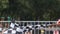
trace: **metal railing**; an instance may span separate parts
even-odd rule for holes
[[[22,26],[27,27],[34,26],[30,29],[33,29],[27,32],[29,33],[25,32],[22,33],[24,34],[52,34],[59,33],[60,34],[59,31],[60,33],[60,27],[56,26],[57,27],[51,27],[50,29],[50,25],[55,24],[56,24],[57,21],[15,21],[15,23],[19,23],[21,27]],[[11,21],[0,21],[0,22],[4,24],[4,23],[8,23],[8,25],[10,25]],[[9,27],[10,26],[8,26],[8,27]],[[55,33],[55,31],[56,31],[56,32]]]

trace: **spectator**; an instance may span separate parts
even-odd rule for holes
[[[2,34],[2,27],[3,27],[2,23],[0,23],[0,34]]]
[[[60,18],[57,22],[57,24],[60,24]]]
[[[5,27],[8,28],[8,23],[5,23]]]

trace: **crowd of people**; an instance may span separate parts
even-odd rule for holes
[[[0,26],[0,31],[4,33],[2,34],[9,34],[7,33],[14,34],[32,34],[31,30],[35,28],[33,25],[29,24],[26,23],[25,25],[27,26],[23,26],[19,23],[15,23],[15,21],[13,19],[10,24],[8,29],[6,28],[3,29],[2,26],[2,24],[0,25],[1,27]],[[36,29],[38,26],[40,25],[36,25]]]
[[[8,23],[2,22],[0,22],[0,34],[10,34],[8,33],[13,34],[24,34],[22,33],[27,34],[31,34],[30,30],[31,32],[32,28],[32,27],[25,26],[21,26],[19,23],[15,23],[15,19],[11,19],[10,17],[2,17],[1,16],[0,21],[12,21],[10,23],[6,22]],[[26,33],[27,31],[28,33]],[[19,20],[19,19],[18,18],[18,20]],[[29,32],[28,32],[28,31],[29,31]]]
[[[11,20],[10,24],[9,24],[9,27],[8,24],[5,24],[5,28],[4,29],[2,23],[0,24],[0,32],[2,32],[3,34],[9,34],[10,33],[10,34],[32,34],[32,33],[35,34],[32,32],[32,30],[39,29],[39,28],[44,27],[45,28],[46,27],[46,24],[38,24],[38,22],[35,23],[35,26],[34,23],[32,23],[31,22],[27,24],[27,22],[24,25],[23,22],[20,23],[16,23],[14,19]],[[31,23],[31,24],[30,23]],[[36,32],[37,32],[37,31]]]
[[[7,22],[5,25],[2,22],[0,22],[0,34],[42,34],[40,32],[39,29],[46,28],[47,27],[47,28],[50,28],[48,27],[50,24],[47,23],[46,24],[38,24],[38,22],[34,23],[33,22],[31,23],[29,22],[29,23],[25,23],[23,24],[23,22],[20,23],[20,22],[18,23],[18,22],[15,22],[15,19],[12,19],[10,23]],[[6,19],[4,19],[4,17],[1,18],[1,21],[5,21]],[[58,20],[56,25],[60,23],[60,20]],[[35,30],[37,33],[35,33]],[[44,32],[43,30],[42,32]],[[51,23],[52,24],[52,23]],[[5,26],[5,27],[4,26]],[[36,30],[37,30],[37,31]],[[38,33],[39,32],[39,33]]]

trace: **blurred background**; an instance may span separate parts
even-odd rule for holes
[[[43,21],[47,21],[51,20],[49,21],[54,21],[60,18],[60,0],[0,0],[0,16],[1,20],[3,17],[6,21],[8,19],[9,20],[13,18],[16,20],[20,20],[23,21],[21,20],[26,21],[34,21],[32,20],[36,21],[39,20]]]
[[[17,21],[48,21],[48,22],[27,22],[25,23],[25,22],[20,22],[19,23],[18,22],[16,24],[18,24],[19,26],[17,26],[21,28],[20,26],[21,26],[22,23],[23,25],[25,24],[26,25],[26,29],[25,30],[27,29],[28,26],[27,25],[29,25],[30,26],[28,23],[31,23],[33,26],[31,26],[31,29],[33,29],[33,28],[37,30],[34,30],[34,31],[37,31],[36,34],[40,34],[38,33],[40,31],[39,29],[38,30],[36,28],[42,27],[45,28],[45,27],[50,28],[50,25],[51,25],[51,28],[53,27],[54,28],[54,27],[59,27],[60,28],[60,26],[57,26],[52,24],[56,24],[56,22],[50,22],[50,21],[55,21],[57,20],[60,19],[60,0],[0,0],[0,21],[2,21],[2,22],[0,22],[0,29],[1,29],[1,32],[0,33],[2,32],[3,28],[7,29],[6,28],[10,28],[10,24],[11,22],[8,22],[8,21],[11,21],[13,19],[13,20],[17,20]],[[45,34],[48,34],[48,32],[45,33]],[[7,22],[3,22],[3,21],[7,21]],[[59,33],[60,33],[59,29],[57,32],[59,31]],[[12,24],[15,25],[15,23]],[[15,28],[12,28],[12,30]],[[45,32],[42,30],[42,32]],[[34,25],[36,23],[36,25]],[[47,23],[45,24],[45,23]],[[50,23],[52,23],[50,24]],[[16,27],[14,26],[14,27]],[[33,26],[35,26],[33,27]],[[35,28],[35,27],[37,27]],[[53,34],[51,33],[51,34]],[[53,26],[52,26],[53,25]],[[30,30],[30,29],[29,29]],[[28,31],[28,30],[27,30]],[[33,31],[33,30],[32,30]],[[55,30],[54,30],[55,31]],[[50,32],[50,31],[49,31]],[[53,32],[53,31],[52,31]],[[55,33],[55,32],[54,32]]]

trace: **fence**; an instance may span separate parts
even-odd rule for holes
[[[30,27],[32,29],[29,31],[23,32],[23,34],[60,34],[60,26],[55,25],[51,26],[52,24],[56,24],[56,21],[15,21],[16,24],[17,22],[20,26],[25,27]],[[0,21],[0,22],[4,24],[4,23],[8,23],[6,24],[10,25],[11,21]],[[26,28],[25,30],[27,30]],[[6,27],[6,26],[5,25],[5,27]],[[8,27],[9,27],[9,26],[8,25]]]

